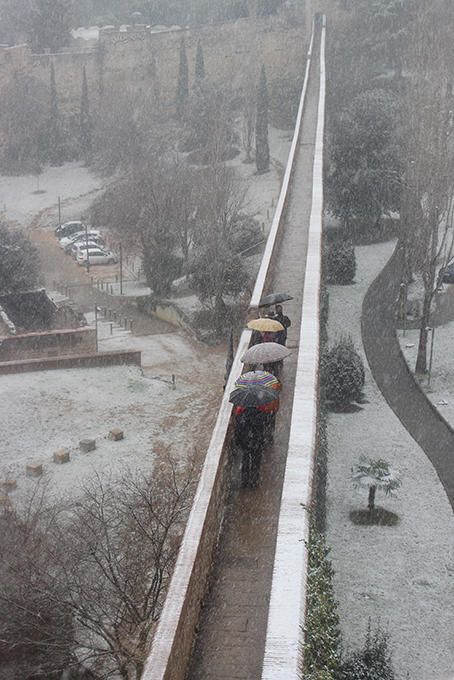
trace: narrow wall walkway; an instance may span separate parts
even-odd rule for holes
[[[261,676],[280,500],[288,442],[297,356],[297,346],[300,327],[306,246],[312,194],[312,171],[318,104],[318,83],[317,78],[310,80],[307,104],[298,151],[297,166],[293,181],[290,203],[288,207],[284,238],[281,247],[273,285],[274,289],[289,291],[295,299],[285,305],[285,312],[292,318],[292,326],[289,330],[288,347],[294,350],[290,358],[284,362],[283,382],[284,388],[276,428],[274,446],[270,446],[264,456],[260,487],[254,490],[242,490],[236,481],[222,536],[217,560],[213,570],[211,588],[206,600],[200,624],[199,635],[188,674],[188,680],[259,680]],[[318,60],[314,61],[314,73],[318,73]]]

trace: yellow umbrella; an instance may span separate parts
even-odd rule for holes
[[[251,321],[246,325],[250,329],[255,330],[263,332],[278,332],[284,330],[284,326],[278,321],[274,319],[263,317]]]

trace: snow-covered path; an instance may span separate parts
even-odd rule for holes
[[[328,541],[332,547],[333,564],[336,571],[335,583],[346,647],[357,647],[364,636],[369,618],[389,629],[394,660],[399,680],[404,680],[408,671],[412,680],[452,680],[454,670],[454,517],[445,493],[431,464],[383,399],[366,365],[365,402],[357,413],[329,415],[328,524]],[[355,248],[358,266],[355,284],[350,286],[330,286],[330,307],[329,334],[331,343],[341,335],[350,334],[365,360],[361,339],[360,319],[362,301],[369,286],[393,252],[394,242],[382,244]],[[378,503],[398,514],[401,522],[395,527],[364,527],[353,525],[349,518],[350,511],[367,505],[366,493],[353,490],[350,473],[351,467],[362,455],[388,460],[402,472],[403,485],[396,498],[378,499]]]

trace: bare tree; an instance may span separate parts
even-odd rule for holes
[[[222,336],[226,320],[227,308],[225,302],[225,296],[237,297],[247,284],[248,278],[240,257],[235,252],[233,243],[241,224],[241,210],[244,203],[245,191],[231,170],[219,164],[207,169],[205,175],[204,200],[201,206],[197,226],[193,267],[192,284],[202,303],[211,306],[214,312],[214,322],[217,335]]]
[[[0,607],[9,611],[3,625],[2,640],[7,649],[29,647],[39,652],[33,671],[47,677],[46,672],[84,664],[98,680],[119,676],[125,680],[138,680],[147,654],[150,635],[158,617],[176,556],[180,538],[190,504],[193,477],[192,468],[180,469],[174,461],[155,469],[152,479],[130,473],[106,482],[96,476],[83,490],[82,496],[70,506],[43,506],[20,519],[9,520],[7,550],[2,550],[0,564],[13,587],[0,592]],[[16,542],[21,536],[24,548],[17,557],[9,543]]]
[[[439,284],[437,269],[447,263],[453,252],[453,232],[449,217],[452,213],[454,194],[454,146],[452,108],[452,94],[449,87],[450,55],[446,50],[442,40],[443,29],[441,25],[443,0],[428,8],[421,8],[421,12],[412,24],[412,33],[407,54],[410,83],[407,88],[404,110],[406,133],[405,151],[407,167],[405,197],[402,207],[404,243],[407,277],[414,268],[421,273],[424,289],[416,369],[416,373],[425,373],[427,369],[427,335],[430,322],[432,303]]]
[[[190,167],[178,156],[163,157],[153,156],[135,167],[126,179],[113,185],[93,206],[92,213],[95,223],[110,224],[118,241],[132,252],[139,253],[142,259],[146,279],[155,296],[159,297],[168,294],[172,281],[181,274],[182,263],[187,266],[192,245],[200,191],[199,170]]]

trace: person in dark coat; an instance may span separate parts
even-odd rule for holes
[[[291,321],[288,316],[284,315],[282,305],[276,305],[275,309],[275,313],[273,318],[278,321],[284,326],[284,330],[279,332],[278,339],[277,341],[281,344],[285,346],[287,339],[287,328],[291,326]]]
[[[257,486],[259,479],[259,474],[262,455],[266,442],[266,431],[268,422],[267,415],[255,408],[246,408],[243,412],[237,415],[235,421],[235,442],[242,452],[242,485],[253,487]]]

